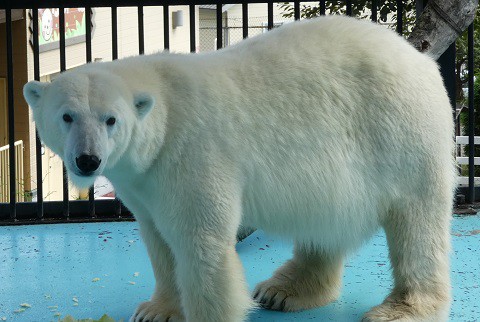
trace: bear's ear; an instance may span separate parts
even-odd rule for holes
[[[155,98],[151,95],[147,93],[139,93],[134,96],[134,105],[137,111],[137,113],[140,119],[143,119],[150,111],[154,106],[155,104]]]
[[[46,87],[48,86],[48,83],[44,83],[37,81],[31,81],[24,85],[23,90],[23,94],[27,103],[33,108],[35,108],[38,106],[38,102],[42,96]]]

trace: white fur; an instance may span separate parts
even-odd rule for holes
[[[295,256],[271,278],[258,286],[255,293],[256,299],[268,308],[294,311],[326,304],[338,296],[341,283],[342,260],[348,252],[356,249],[381,226],[386,230],[396,285],[390,297],[366,315],[368,321],[445,320],[450,301],[448,261],[450,216],[454,179],[451,107],[435,62],[419,53],[393,32],[369,23],[342,17],[327,17],[294,23],[216,52],[192,55],[161,54],[130,58],[114,62],[91,64],[63,74],[49,86],[31,82],[25,86],[24,93],[33,110],[41,139],[64,159],[72,179],[77,185],[90,185],[96,175],[103,174],[112,181],[118,195],[139,221],[157,279],[156,290],[151,301],[140,306],[131,321],[181,321],[242,321],[253,306],[234,247],[236,233],[240,223],[285,236],[296,241]],[[75,156],[85,152],[98,155],[103,161],[91,179],[75,175]],[[67,111],[75,115],[74,122],[66,126],[61,117]],[[105,125],[105,119],[113,115],[118,120],[112,128]]]

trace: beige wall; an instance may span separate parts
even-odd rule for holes
[[[118,8],[117,13],[118,25],[118,57],[121,58],[138,54],[138,12],[136,6],[126,8]],[[95,26],[92,38],[92,59],[111,60],[112,56],[111,42],[112,38],[111,31],[111,8],[95,8],[94,19]],[[63,199],[62,165],[59,157],[46,148],[42,158],[42,172],[44,196],[45,200],[59,200]],[[149,54],[163,50],[163,7],[144,7],[144,32],[145,53]],[[171,25],[173,11],[184,10],[183,26],[175,28],[170,27],[170,52],[190,52],[190,47],[189,30],[190,30],[188,6],[173,6],[169,8]],[[40,73],[43,78],[60,71],[60,62],[59,50],[53,50],[40,54]],[[66,62],[67,70],[86,63],[86,47],[84,43],[66,47]],[[32,155],[32,162],[28,165],[34,178],[36,178],[35,141],[34,122],[28,124],[31,143],[28,155]],[[28,42],[25,48],[28,52],[23,55],[25,61],[24,66],[29,66],[25,72],[29,80],[34,79],[33,51]],[[78,190],[70,188],[70,199],[78,199]],[[23,20],[23,28],[24,34],[22,39],[28,40],[31,34],[25,35],[25,25],[31,23]],[[196,13],[196,26],[198,26],[198,7]],[[197,49],[198,47],[198,27],[196,31]],[[19,90],[19,99],[25,104]],[[32,184],[32,189],[36,188],[36,180]],[[22,85],[28,80],[25,78],[20,85]]]
[[[7,80],[4,78],[0,78],[0,147],[5,145],[8,144],[8,134],[7,121],[8,117],[7,100]]]
[[[28,147],[30,143],[28,107],[23,98],[22,89],[24,84],[28,81],[27,64],[27,47],[24,39],[27,39],[25,20],[12,21],[13,55],[13,59],[14,63],[13,67],[14,83],[13,81],[14,99],[14,116],[15,122],[14,126],[15,130],[15,141],[20,140],[24,140],[24,146]],[[0,51],[0,78],[7,78],[7,65],[6,42],[6,23],[0,23]],[[24,162],[25,190],[31,190],[29,177],[31,179],[30,166],[30,153],[24,152]],[[7,127],[7,119],[0,120],[0,126],[4,128],[0,133],[4,131]],[[0,146],[8,144],[8,138],[0,137]]]
[[[63,168],[61,159],[49,149],[45,147],[42,157],[42,167],[43,189],[43,197],[44,201],[48,201],[63,200]],[[75,200],[79,198],[79,191],[71,184],[69,184],[69,200]]]
[[[248,6],[248,12],[249,18],[260,18],[267,23],[267,15],[268,17],[267,8],[267,3],[249,3]],[[242,18],[242,4],[237,4],[228,9],[228,14],[229,18]],[[282,11],[279,11],[277,4],[274,4],[274,21],[276,16],[280,16]]]

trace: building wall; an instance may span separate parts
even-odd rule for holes
[[[0,147],[6,145],[8,142],[8,134],[7,121],[8,117],[7,100],[7,79],[3,77],[0,77]]]
[[[223,14],[224,24],[223,22],[224,32],[224,45],[231,45],[243,40],[242,20],[243,22],[242,9],[242,4],[236,4],[229,7]],[[200,51],[208,51],[216,49],[216,10],[208,9],[200,9]],[[267,31],[268,11],[266,3],[250,3],[248,6],[248,22],[249,28],[248,30],[249,38]],[[274,23],[283,23],[289,21],[293,21],[293,18],[285,18],[282,16],[283,10],[279,8],[279,4],[274,4]]]
[[[202,52],[216,50],[217,46],[216,45],[216,10],[208,9],[199,9],[199,51]]]
[[[13,56],[14,65],[13,66],[13,72],[14,80],[13,84],[14,96],[14,115],[15,141],[24,140],[24,146],[28,147],[30,143],[28,107],[23,98],[22,89],[24,84],[28,81],[27,62],[27,48],[23,39],[26,39],[26,35],[25,20],[21,19],[12,22]],[[5,43],[6,45],[6,24],[1,22],[0,27],[0,54],[0,78],[7,78],[7,56]],[[30,153],[25,152],[23,162],[24,162],[25,188],[27,191],[31,189],[30,180],[31,176],[30,167]],[[0,131],[0,134],[5,133],[8,126],[8,122],[5,118],[5,114],[0,112],[0,125],[4,131]],[[8,145],[8,135],[0,137],[0,146]],[[4,106],[8,112],[8,106]]]
[[[118,54],[118,59],[139,54],[138,43],[137,7],[121,7],[117,10]],[[94,32],[92,38],[92,57],[105,61],[111,60],[112,57],[111,8],[94,8]],[[144,24],[145,54],[163,51],[163,7],[144,7]],[[173,11],[183,10],[184,14],[184,25],[174,29],[170,27],[170,51],[175,52],[190,52],[189,31],[189,15],[188,6],[173,6],[168,9],[170,9],[170,24]],[[40,54],[41,65],[40,72],[41,76],[52,74],[60,71],[60,54],[59,50],[52,50]],[[84,64],[86,61],[86,52],[85,43],[66,46],[66,64],[68,69]],[[29,76],[33,79],[33,51],[29,46],[29,60],[30,72]],[[196,16],[198,21],[198,13]]]

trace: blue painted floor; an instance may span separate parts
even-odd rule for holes
[[[78,318],[99,318],[105,313],[117,320],[127,321],[138,303],[148,299],[153,289],[154,279],[146,251],[140,239],[137,223],[92,223],[88,224],[78,224],[0,227],[0,321],[38,322],[55,321],[68,314]],[[250,315],[250,321],[359,321],[363,313],[373,306],[380,303],[392,285],[385,236],[379,233],[346,262],[343,292],[339,300],[325,307],[299,313],[284,313],[259,310]],[[452,235],[454,251],[452,255],[452,272],[454,300],[451,312],[451,321],[480,321],[480,215],[465,217],[457,217],[453,219]],[[248,282],[251,289],[259,282],[269,277],[275,269],[291,256],[291,244],[265,235],[261,232],[256,232],[238,245],[238,251],[245,267]],[[21,308],[21,303],[32,306],[19,313],[13,312]]]

